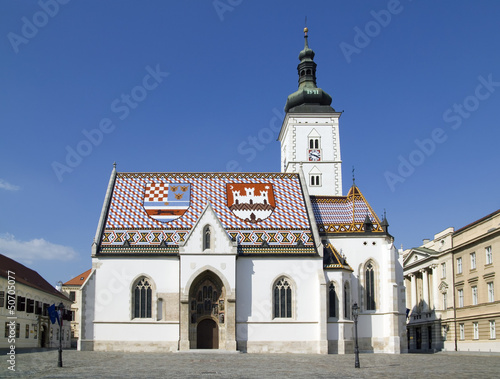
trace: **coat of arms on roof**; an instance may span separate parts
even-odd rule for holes
[[[275,202],[274,198],[273,185],[269,183],[227,183],[226,187],[227,199],[227,206],[233,213],[237,217],[247,222],[253,223],[257,223],[268,218],[273,212],[275,208]]]
[[[172,221],[180,217],[186,212],[190,205],[191,185],[188,183],[159,183],[151,182],[146,184],[144,194],[143,207],[149,217],[162,222],[167,222]]]

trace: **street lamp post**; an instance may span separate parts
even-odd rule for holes
[[[355,356],[355,368],[360,368],[359,356],[358,337],[358,333],[357,326],[359,311],[359,306],[355,302],[352,307],[352,314],[354,319],[355,329],[355,346],[354,350]]]
[[[64,308],[64,304],[61,302],[59,305],[59,330],[59,341],[58,360],[58,367],[63,367],[62,358],[62,320]]]

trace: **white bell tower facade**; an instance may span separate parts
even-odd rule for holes
[[[314,56],[314,51],[308,47],[307,27],[305,30],[305,46],[299,55],[300,62],[298,66],[299,82],[299,87],[297,91],[288,96],[287,102],[285,107],[286,115],[278,138],[281,144],[281,172],[298,172],[302,170],[308,185],[309,195],[324,196],[342,196],[342,181],[339,127],[339,120],[341,113],[335,111],[331,106],[332,98],[324,91],[316,86],[316,64],[313,60]]]

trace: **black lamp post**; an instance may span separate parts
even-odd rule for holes
[[[64,304],[61,302],[58,307],[59,307],[60,314],[59,317],[59,324],[60,328],[59,333],[59,341],[58,360],[58,367],[63,367],[62,358],[62,320],[64,308]]]
[[[352,314],[354,319],[355,329],[355,346],[354,350],[355,356],[355,368],[360,368],[359,356],[358,337],[357,325],[359,312],[359,306],[355,302],[352,307]]]

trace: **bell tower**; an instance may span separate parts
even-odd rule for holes
[[[281,144],[281,172],[299,172],[301,167],[307,182],[308,190],[310,195],[328,196],[342,196],[342,181],[339,130],[339,118],[341,114],[331,107],[332,97],[316,85],[316,64],[314,60],[315,53],[308,45],[308,29],[304,27],[304,49],[299,53],[298,76],[298,90],[288,96],[285,108],[286,115],[278,138]]]

